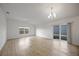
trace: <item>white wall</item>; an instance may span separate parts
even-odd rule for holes
[[[79,45],[79,18],[77,19],[75,18],[71,25],[71,30],[72,28],[71,32],[72,38],[72,44]]]
[[[7,38],[10,39],[15,38],[19,38],[28,36],[35,35],[35,31],[36,29],[34,25],[32,25],[25,21],[21,21],[13,19],[7,19],[7,26],[8,24],[7,33]],[[19,29],[18,31],[19,27],[30,27],[30,32],[27,34],[19,34]]]
[[[5,16],[2,10],[1,9],[0,7],[0,48],[1,50],[4,45],[6,41],[6,21]]]
[[[52,37],[53,33],[52,31],[53,31],[51,27],[50,28],[46,27],[48,28],[43,27],[41,28],[37,28],[36,31],[36,36],[45,37],[46,38],[53,39],[53,35]]]

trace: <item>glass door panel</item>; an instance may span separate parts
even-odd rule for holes
[[[60,37],[61,35],[61,40],[67,40],[67,25],[61,25],[61,34]]]
[[[53,33],[53,38],[55,39],[59,39],[59,32],[60,28],[59,30],[59,25],[55,25],[53,28],[54,32]]]

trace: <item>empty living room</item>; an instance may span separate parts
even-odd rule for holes
[[[79,3],[0,3],[0,56],[79,56]]]

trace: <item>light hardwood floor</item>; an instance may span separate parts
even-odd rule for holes
[[[68,44],[67,42],[62,40],[63,41],[57,40],[50,40],[46,38],[38,37],[25,37],[27,38],[16,39],[12,39],[7,41],[7,42],[3,48],[1,52],[1,55],[4,56],[78,56],[79,54],[79,47],[72,45]]]

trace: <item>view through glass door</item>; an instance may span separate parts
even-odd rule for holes
[[[59,30],[59,25],[55,25],[53,28],[54,32],[53,30],[53,38],[55,39],[59,39],[60,37],[59,38],[60,33],[59,35],[60,28]]]
[[[54,25],[53,30],[53,38],[56,39],[67,40],[67,29],[68,29],[67,25]]]

